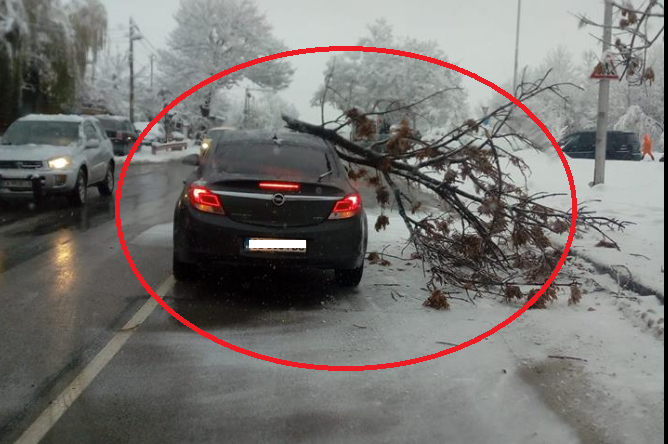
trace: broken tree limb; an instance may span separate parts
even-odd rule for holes
[[[550,207],[548,199],[555,195],[544,193],[529,194],[526,187],[513,183],[509,169],[515,169],[526,178],[528,167],[523,160],[500,147],[499,141],[514,141],[532,146],[531,142],[508,127],[509,118],[516,107],[511,103],[500,106],[482,119],[471,119],[436,140],[424,140],[415,136],[407,121],[403,121],[398,131],[383,145],[384,151],[380,152],[345,138],[335,130],[289,117],[283,117],[289,129],[321,138],[331,145],[342,159],[351,164],[350,176],[365,181],[376,190],[382,212],[375,229],[383,229],[390,221],[384,211],[392,205],[407,228],[416,254],[427,267],[429,292],[443,289],[443,294],[452,294],[444,287],[451,286],[476,294],[496,288],[495,294],[503,294],[497,287],[520,286],[543,282],[551,275],[561,258],[562,250],[550,240],[550,234],[565,234],[571,229],[573,210]],[[580,206],[575,228],[580,233],[592,229],[612,241],[606,231],[624,229],[629,223],[598,215]],[[544,92],[563,96],[560,89],[567,85],[546,85],[547,75],[535,82],[522,85],[519,100],[526,100]],[[441,203],[439,213],[415,212],[411,189],[431,194]],[[356,126],[368,116],[355,111],[354,116]],[[573,286],[573,282],[556,282],[555,286]],[[495,122],[491,126],[483,128],[483,121]]]

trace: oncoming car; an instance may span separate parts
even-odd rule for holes
[[[260,266],[275,268],[294,267],[333,269],[338,283],[344,286],[357,286],[362,279],[368,236],[367,220],[361,197],[352,185],[334,149],[320,139],[304,135],[238,132],[218,141],[204,158],[194,154],[183,161],[198,167],[187,179],[175,209],[173,270],[176,280],[187,280],[195,278],[203,265]]]
[[[217,142],[220,137],[232,131],[236,131],[236,128],[232,127],[215,127],[217,128],[210,129],[207,133],[200,146],[200,155],[204,156],[209,148],[215,143]]]
[[[83,206],[87,200],[87,188],[96,185],[101,195],[108,196],[113,194],[115,180],[113,151],[111,143],[95,118],[69,115],[31,115],[15,121],[5,133],[0,144],[0,197],[15,196],[33,197],[38,199],[48,195],[66,195],[74,206]]]

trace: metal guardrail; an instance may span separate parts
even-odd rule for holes
[[[158,151],[181,151],[187,149],[188,145],[188,141],[174,141],[176,142],[160,143],[153,143],[151,146],[153,156],[156,155]]]

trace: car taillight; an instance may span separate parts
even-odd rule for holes
[[[294,192],[299,191],[301,187],[299,183],[281,182],[259,182],[259,188],[264,190],[279,191],[287,192],[290,191]]]
[[[336,203],[329,218],[331,220],[337,220],[351,218],[358,214],[360,212],[362,205],[362,200],[360,194],[351,194],[340,200]]]
[[[189,201],[193,207],[203,212],[223,215],[224,211],[222,205],[218,196],[205,187],[197,185],[191,185],[188,193]]]

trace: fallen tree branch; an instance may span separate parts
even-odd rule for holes
[[[387,207],[394,207],[410,234],[410,242],[424,265],[428,278],[427,286],[432,295],[441,290],[444,297],[454,298],[447,287],[463,289],[472,303],[471,294],[477,295],[496,287],[495,294],[503,294],[509,287],[536,286],[542,287],[558,264],[562,251],[552,243],[548,234],[565,234],[570,230],[573,214],[571,209],[561,210],[548,205],[549,199],[559,195],[544,193],[529,194],[525,186],[513,182],[511,173],[514,169],[526,179],[528,167],[521,158],[500,148],[499,141],[513,141],[533,147],[530,141],[507,127],[515,106],[512,102],[500,106],[481,119],[470,119],[436,140],[418,139],[406,120],[387,141],[380,152],[351,141],[332,129],[283,116],[289,129],[321,138],[332,145],[341,158],[351,164],[350,176],[365,181],[376,190],[382,213],[376,224],[377,231],[383,229],[391,222],[384,212]],[[629,223],[593,213],[584,206],[579,206],[575,229],[580,234],[592,229],[610,242],[614,242],[608,232],[626,228]],[[552,93],[564,98],[560,88],[567,86],[546,84],[549,73],[534,82],[523,83],[519,89],[519,100],[524,101],[539,94]],[[431,194],[440,201],[445,210],[439,214],[416,212],[419,208],[409,189],[417,189]],[[363,126],[366,115],[355,110],[347,123]],[[553,288],[578,286],[576,282],[556,281]],[[495,122],[492,126],[483,128],[483,121]],[[408,259],[387,255],[404,261]]]
[[[574,357],[566,356],[551,355],[547,357],[550,359],[569,360],[570,360],[582,362],[588,362],[588,360],[586,359]]]

